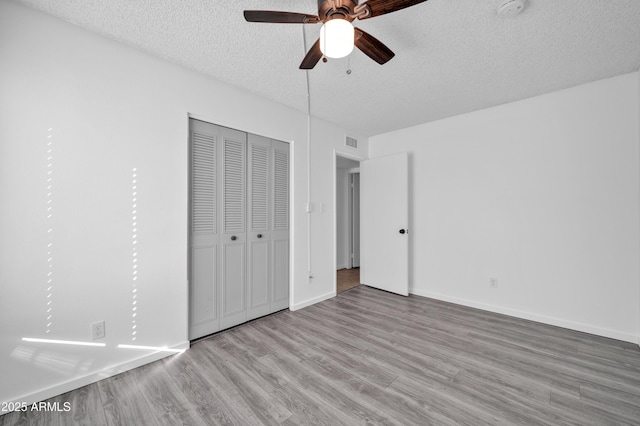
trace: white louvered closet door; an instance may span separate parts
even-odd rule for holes
[[[221,203],[222,209],[222,247],[221,312],[221,330],[241,323],[247,321],[246,296],[246,159],[247,134],[236,130],[221,127],[222,139],[223,172],[222,195]]]
[[[219,158],[219,130],[216,126],[196,120],[190,120],[191,158],[191,186],[190,249],[189,304],[189,338],[194,339],[220,330],[219,299],[219,252],[220,248],[218,204]]]
[[[271,162],[271,140],[265,137],[248,134],[248,188],[247,195],[248,217],[247,250],[247,282],[248,292],[247,296],[248,312],[248,319],[253,319],[270,313],[271,273],[270,220],[272,216],[271,211],[271,189],[273,185]]]
[[[270,221],[271,231],[271,252],[272,258],[271,262],[272,268],[271,274],[272,288],[270,299],[270,311],[274,312],[289,307],[289,231],[290,227],[289,208],[289,201],[290,191],[289,187],[290,157],[289,144],[280,141],[272,140],[272,156],[271,160],[273,181],[271,208],[273,215]]]
[[[248,320],[287,308],[289,304],[289,144],[195,120],[190,120],[191,142],[191,169],[190,298],[190,317],[189,336],[191,340],[240,324]]]

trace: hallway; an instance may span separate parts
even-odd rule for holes
[[[337,271],[337,290],[336,288],[338,294],[345,291],[360,285],[360,272],[359,268],[354,268],[350,269],[342,269]]]

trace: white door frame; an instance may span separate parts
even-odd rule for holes
[[[355,267],[354,265],[355,243],[356,239],[354,233],[355,228],[354,224],[356,216],[354,213],[354,203],[356,199],[354,192],[355,192],[355,175],[359,175],[360,167],[348,170],[349,187],[348,190],[348,216],[350,229],[349,230],[349,260],[348,267],[351,269]],[[357,223],[359,229],[360,224],[359,217]],[[358,251],[358,268],[359,266],[359,249]],[[359,246],[359,232],[358,234],[358,248]],[[358,192],[360,185],[358,180]],[[359,204],[359,194],[358,196],[358,206]]]
[[[337,295],[337,278],[336,274],[337,268],[337,180],[336,176],[337,166],[337,157],[341,157],[360,162],[366,160],[366,158],[356,155],[352,153],[348,153],[334,149],[333,152],[333,169],[332,175],[333,209],[332,213],[333,215],[333,232],[332,230],[333,240],[332,272],[333,280],[333,296]]]

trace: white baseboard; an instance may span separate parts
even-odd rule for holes
[[[142,366],[169,356],[177,355],[175,353],[158,351],[118,364],[117,364],[98,371],[69,380],[53,386],[46,388],[12,399],[12,401],[19,401],[31,404],[45,400],[116,375],[129,370]],[[170,347],[172,349],[187,350],[190,346],[190,341],[185,341]],[[5,414],[0,411],[0,415]]]
[[[294,304],[289,307],[290,311],[295,311],[326,300],[336,296],[336,291],[332,291],[324,295],[316,297],[300,303]]]
[[[470,307],[520,318],[569,329],[637,344],[640,345],[640,336],[578,322],[533,313],[525,311],[488,304],[432,292],[416,288],[411,288],[410,293],[416,295]]]

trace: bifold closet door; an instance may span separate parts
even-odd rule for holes
[[[221,199],[223,231],[221,237],[222,255],[221,264],[222,268],[221,289],[221,329],[228,328],[246,321],[246,243],[246,156],[247,134],[236,130],[221,127],[222,139],[222,195]]]
[[[248,136],[248,224],[247,242],[248,320],[284,309],[289,306],[289,144],[252,134]]]
[[[265,137],[248,134],[248,182],[247,198],[248,212],[247,255],[247,276],[248,290],[247,294],[248,314],[248,319],[253,319],[270,313],[270,294],[272,285],[271,274],[271,243],[270,222],[272,215],[270,207],[272,200],[271,189],[273,185],[271,157],[272,157],[271,140]]]
[[[190,285],[190,339],[201,337],[246,321],[246,203],[246,133],[196,120],[190,120],[191,140],[191,262]]]
[[[275,312],[289,307],[289,249],[290,233],[289,201],[290,191],[289,184],[290,162],[290,148],[288,143],[272,140],[271,172],[273,177],[273,185],[271,189],[271,209],[272,213],[270,226],[271,230],[271,246],[272,264],[271,277],[272,283],[270,297],[270,311]]]
[[[191,171],[190,300],[190,317],[189,336],[191,340],[240,324],[248,320],[287,308],[289,304],[289,144],[196,120],[190,120],[191,142]]]
[[[190,120],[190,144],[191,189],[190,240],[189,305],[189,339],[195,339],[220,330],[219,293],[220,270],[219,265],[220,241],[220,223],[218,211],[219,202],[220,160],[220,132],[217,126],[195,120]]]

